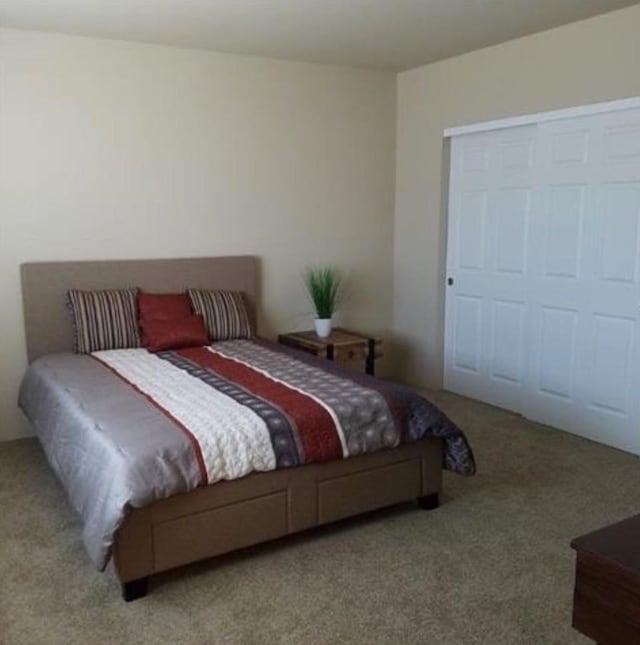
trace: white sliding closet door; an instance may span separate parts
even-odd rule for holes
[[[540,124],[538,133],[540,210],[532,221],[531,242],[540,252],[532,254],[532,286],[530,294],[531,330],[529,345],[532,359],[522,411],[525,416],[640,455],[640,274],[638,241],[640,232],[640,111],[634,110]]]
[[[455,138],[452,143],[447,263],[449,280],[454,282],[447,287],[445,337],[445,387],[450,390],[520,412],[528,354],[525,342],[528,313],[527,295],[529,287],[529,228],[534,198],[536,145],[536,126],[527,126]]]
[[[448,389],[520,412],[528,417],[640,455],[640,110],[626,110],[457,137],[452,140],[452,156],[447,274],[454,281],[447,289],[445,356],[445,384]]]

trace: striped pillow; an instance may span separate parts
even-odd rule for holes
[[[137,287],[119,290],[85,291],[72,289],[67,292],[67,303],[72,313],[75,331],[75,352],[83,354],[90,353],[95,351],[139,347],[140,343],[137,321]]]
[[[203,315],[210,341],[250,338],[252,334],[249,318],[242,293],[230,291],[219,291],[192,289],[187,289],[194,313]]]

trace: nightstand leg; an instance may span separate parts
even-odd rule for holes
[[[368,339],[368,352],[366,360],[366,373],[370,375],[375,375],[375,339]]]
[[[334,360],[334,347],[333,343],[328,343],[326,349],[326,356],[328,360]]]

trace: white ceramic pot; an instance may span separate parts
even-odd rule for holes
[[[315,318],[314,320],[315,330],[318,337],[322,338],[326,338],[331,335],[332,325],[332,318],[326,318],[323,319],[319,318]]]

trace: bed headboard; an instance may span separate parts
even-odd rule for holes
[[[183,292],[187,287],[241,291],[245,294],[252,326],[256,330],[258,297],[258,259],[253,256],[230,256],[207,258],[131,260],[83,261],[30,263],[20,265],[27,351],[29,363],[43,354],[73,350],[73,332],[71,316],[66,306],[66,291],[71,288],[88,290],[122,288],[136,286],[148,292]]]

